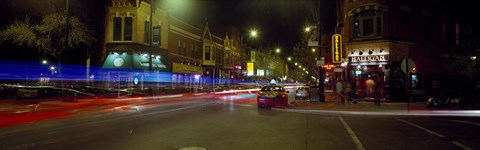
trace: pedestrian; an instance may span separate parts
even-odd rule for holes
[[[381,94],[382,84],[383,84],[382,80],[383,80],[379,75],[375,74],[374,79],[375,79],[374,84],[374,94],[375,100],[374,98],[375,104],[376,105],[380,105]]]
[[[339,104],[343,104],[344,103],[343,92],[343,85],[341,81],[342,80],[337,80],[336,87],[336,91],[339,96],[338,101]]]
[[[349,104],[351,101],[352,86],[351,82],[345,81],[344,84],[344,89],[345,87],[344,94],[346,97]]]

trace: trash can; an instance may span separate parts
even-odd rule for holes
[[[320,86],[310,86],[309,90],[310,89],[309,93],[310,91],[310,101],[313,102],[320,102],[320,96],[319,92],[320,90]]]

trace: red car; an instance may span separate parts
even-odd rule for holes
[[[288,107],[288,95],[289,91],[286,91],[284,87],[277,85],[269,85],[261,88],[260,92],[258,93],[257,102],[258,107],[261,108],[269,107],[282,106]]]

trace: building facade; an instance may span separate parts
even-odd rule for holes
[[[201,78],[203,74],[202,66],[201,49],[201,31],[200,29],[181,20],[172,16],[169,16],[168,39],[168,45],[169,59],[172,64],[172,84],[178,86],[182,86],[192,88],[198,87],[202,84],[201,82]]]
[[[381,78],[381,85],[382,97],[394,100],[405,100],[408,91],[418,83],[415,80],[417,75],[430,75],[441,74],[443,71],[440,55],[446,45],[454,45],[459,38],[454,35],[458,34],[460,26],[443,10],[443,7],[432,6],[433,1],[391,0],[341,0],[338,5],[339,11],[337,26],[337,32],[343,36],[343,40],[345,61],[349,61],[345,69],[344,78],[356,82],[359,97],[373,97],[372,89],[368,85],[367,80],[374,78]]]
[[[150,1],[142,0],[111,0],[107,10],[107,14],[105,29],[105,49],[103,49],[104,61],[102,68],[111,69],[102,75],[106,81],[106,87],[112,88],[137,87],[141,89],[147,89],[151,87],[167,86],[187,88],[197,88],[201,86],[211,86],[219,83],[221,76],[220,68],[223,64],[224,60],[223,52],[225,47],[224,39],[210,33],[207,25],[205,29],[201,29],[169,14],[160,6],[155,6],[151,11]]]
[[[105,86],[109,88],[137,88],[141,90],[160,86],[171,81],[171,75],[167,73],[171,71],[171,65],[168,61],[168,24],[167,12],[157,7],[152,8],[148,2],[143,0],[111,0],[106,11],[106,17],[104,47],[103,51],[104,61],[102,67],[103,68],[112,70],[103,72],[104,81],[106,81]],[[148,69],[157,72],[154,74],[148,73]]]

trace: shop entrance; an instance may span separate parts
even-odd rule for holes
[[[355,83],[356,90],[356,94],[357,98],[375,98],[374,90],[380,90],[380,94],[382,100],[383,99],[385,94],[386,72],[386,66],[382,65],[366,65],[362,66],[358,65],[360,66],[353,66],[351,67],[355,69],[350,70],[353,74],[353,78],[351,78]]]

